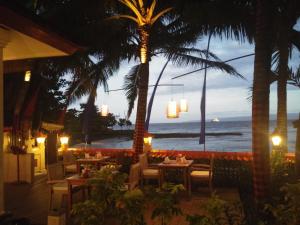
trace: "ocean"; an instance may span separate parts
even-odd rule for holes
[[[206,124],[206,133],[241,133],[241,135],[208,136],[206,136],[206,150],[222,151],[229,152],[236,151],[240,152],[245,151],[251,151],[252,147],[251,138],[252,140],[251,122],[250,120],[232,121],[208,122]],[[199,137],[181,138],[176,137],[172,138],[155,138],[155,135],[152,141],[152,147],[155,149],[182,150],[190,150],[201,151],[204,149],[204,145],[199,145]],[[151,124],[149,131],[151,133],[199,133],[200,127],[200,122],[186,122],[184,123],[159,123]],[[95,148],[131,148],[132,144],[132,140],[128,140],[127,138],[115,138],[111,139],[106,139],[93,142],[90,147]],[[288,145],[289,151],[293,152],[295,148],[296,138],[296,130],[293,126],[291,119],[288,123]],[[272,132],[276,125],[276,121],[270,121],[270,132]],[[85,144],[80,144],[75,147],[83,147]],[[120,129],[118,126],[114,129]]]

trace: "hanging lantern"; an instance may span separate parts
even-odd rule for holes
[[[108,110],[108,105],[102,105],[101,108],[101,116],[105,117],[108,116],[109,111]]]
[[[29,82],[31,78],[31,71],[30,70],[25,72],[24,80],[25,82]]]
[[[181,99],[180,102],[180,112],[188,112],[188,104],[186,99]]]
[[[171,101],[168,102],[167,111],[167,118],[179,118],[179,109],[178,105],[176,101],[171,100]]]

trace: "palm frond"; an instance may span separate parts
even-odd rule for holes
[[[299,88],[300,88],[300,66],[299,66],[296,71],[297,72],[290,72],[290,76],[288,82],[288,84],[295,86]]]
[[[132,67],[127,75],[126,75],[124,79],[124,83],[123,87],[125,91],[125,93],[128,103],[127,117],[129,118],[131,114],[134,107],[134,104],[137,97],[138,91],[138,87],[139,75],[140,65],[136,65]]]
[[[172,10],[172,8],[168,8],[166,9],[165,9],[160,12],[155,16],[151,19],[150,25],[152,25],[161,17],[168,12]]]

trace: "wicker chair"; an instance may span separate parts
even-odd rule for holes
[[[139,161],[141,169],[141,183],[143,186],[143,181],[146,180],[154,179],[158,181],[159,187],[160,185],[160,176],[159,169],[152,166],[152,167],[149,166],[148,161],[147,154],[145,153],[139,155]]]
[[[193,164],[190,169],[189,174],[189,195],[191,195],[192,187],[192,182],[207,182],[210,190],[212,192],[213,189],[212,184],[213,172],[214,156],[212,155],[210,159],[210,163],[208,164]]]

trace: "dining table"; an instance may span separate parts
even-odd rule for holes
[[[77,169],[77,173],[80,174],[81,170],[80,171],[80,167],[82,164],[87,165],[94,165],[98,171],[100,168],[102,164],[103,166],[103,162],[110,158],[110,156],[103,156],[99,158],[85,158],[77,159],[76,162]]]
[[[192,160],[185,160],[182,162],[181,162],[177,160],[167,160],[169,161],[164,161],[158,164],[158,166],[160,173],[160,184],[163,184],[165,181],[165,177],[167,170],[181,170],[182,172],[183,180],[183,184],[188,195],[190,195],[188,191],[188,185],[189,180],[188,178],[189,174],[189,170],[194,161]]]

